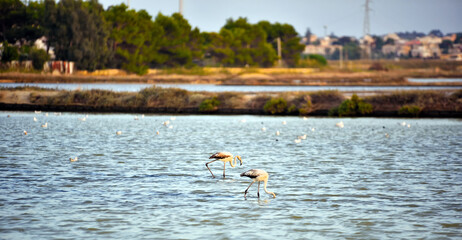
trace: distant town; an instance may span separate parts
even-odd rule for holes
[[[414,32],[396,33],[390,33],[383,36],[366,36],[359,39],[352,37],[338,37],[334,35],[319,37],[313,34],[308,30],[304,37],[302,38],[302,42],[305,46],[303,54],[307,55],[312,54],[319,54],[331,60],[339,60],[342,56],[345,60],[364,59],[408,59],[412,58],[453,60],[462,61],[462,33],[453,33],[445,35],[439,30],[434,30],[427,34]],[[341,51],[344,54],[340,55]]]

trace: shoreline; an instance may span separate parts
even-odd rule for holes
[[[133,107],[108,107],[84,105],[68,105],[64,106],[58,105],[46,105],[24,104],[12,104],[0,102],[0,111],[8,111],[31,112],[35,111],[54,112],[94,113],[112,113],[143,114],[163,114],[186,115],[247,115],[270,116],[289,116],[310,117],[355,118],[362,118],[366,117],[379,118],[456,118],[462,118],[462,112],[458,111],[454,111],[434,110],[421,112],[418,117],[403,116],[397,111],[377,111],[371,114],[360,116],[347,116],[341,117],[328,115],[329,109],[319,109],[307,115],[291,114],[280,114],[274,115],[266,113],[264,110],[248,109],[221,109],[211,112],[201,112],[196,108],[185,108],[181,109],[169,108]]]
[[[404,71],[376,72],[350,72],[346,73],[336,72],[291,73],[256,73],[226,74],[214,73],[205,75],[183,74],[164,74],[160,73],[148,74],[144,76],[130,75],[101,75],[75,74],[71,75],[30,73],[10,72],[0,73],[0,82],[7,83],[117,83],[122,83],[126,84],[135,83],[160,84],[208,84],[234,86],[242,85],[259,86],[462,86],[462,82],[411,82],[406,80],[409,78],[462,78],[462,72],[451,72],[427,70],[408,70]]]

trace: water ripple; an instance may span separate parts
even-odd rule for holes
[[[355,239],[398,238],[462,238],[460,215],[462,211],[462,159],[461,121],[441,119],[342,119],[345,125],[342,130],[334,126],[338,119],[320,118],[237,116],[179,116],[171,122],[173,129],[166,128],[161,124],[172,116],[164,115],[147,115],[136,122],[132,114],[90,114],[85,122],[77,120],[84,114],[64,114],[60,116],[13,112],[0,112],[0,211],[0,233],[2,239],[139,238],[201,238],[322,239],[345,238]],[[277,194],[275,200],[260,187],[260,198],[256,198],[258,184],[253,184],[245,200],[244,191],[252,181],[238,175],[251,168],[262,168],[270,173],[267,189]],[[222,150],[241,155],[244,162],[244,166],[226,167],[226,178],[222,178],[223,164],[218,162],[209,165],[217,178],[212,178],[205,165],[210,155]],[[49,129],[42,129],[39,123],[32,121],[34,116],[49,124]],[[308,138],[296,144],[293,140],[304,133]],[[411,128],[400,126],[401,121],[411,123]],[[69,158],[78,156],[78,161],[70,163]],[[22,130],[27,130],[29,134],[23,135]]]

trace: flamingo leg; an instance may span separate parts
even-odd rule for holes
[[[258,199],[260,196],[259,191],[260,185],[260,181],[258,181],[258,188],[257,193]]]
[[[226,162],[224,162],[224,167],[223,174],[223,178],[225,178],[225,172]]]
[[[213,178],[215,178],[215,177],[212,172],[208,166],[208,164],[209,164],[218,160],[218,159],[211,161],[205,164],[208,169],[212,175]]]
[[[244,194],[245,199],[246,197],[246,193],[247,195],[248,190],[255,181],[252,181],[251,183],[245,191]]]

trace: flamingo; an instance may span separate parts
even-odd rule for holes
[[[69,158],[70,162],[74,162],[78,161],[78,157],[74,157],[76,158]]]
[[[28,134],[26,130],[23,131],[24,135],[27,135]]]
[[[122,133],[122,131],[116,131],[116,135],[121,135]]]
[[[34,122],[37,122],[38,121],[36,117],[33,117]]]
[[[344,125],[343,121],[339,121],[341,122],[336,123],[336,126],[340,128],[343,128],[344,126]]]
[[[210,159],[214,158],[215,160],[210,161],[205,164],[208,169],[211,173],[213,178],[215,178],[215,177],[212,172],[208,166],[208,164],[219,160],[223,162],[224,162],[223,178],[224,176],[225,178],[225,172],[226,162],[229,162],[230,166],[234,168],[236,163],[237,163],[236,159],[238,159],[240,161],[240,165],[242,165],[242,160],[240,156],[233,156],[231,153],[227,152],[218,152],[209,157],[209,159]]]
[[[42,128],[47,128],[48,126],[47,121],[46,123],[41,125]]]
[[[260,182],[264,182],[264,191],[268,194],[272,194],[274,199],[276,197],[275,193],[271,192],[268,191],[266,187],[267,186],[268,176],[269,176],[267,172],[263,170],[259,169],[252,169],[245,172],[240,175],[241,177],[245,176],[250,178],[253,179],[253,180],[244,193],[244,196],[245,198],[248,191],[248,190],[254,182],[258,181],[258,187],[257,194],[258,198],[260,197],[259,190],[260,186]]]
[[[299,143],[301,143],[301,139],[295,139],[294,142],[298,144]]]

